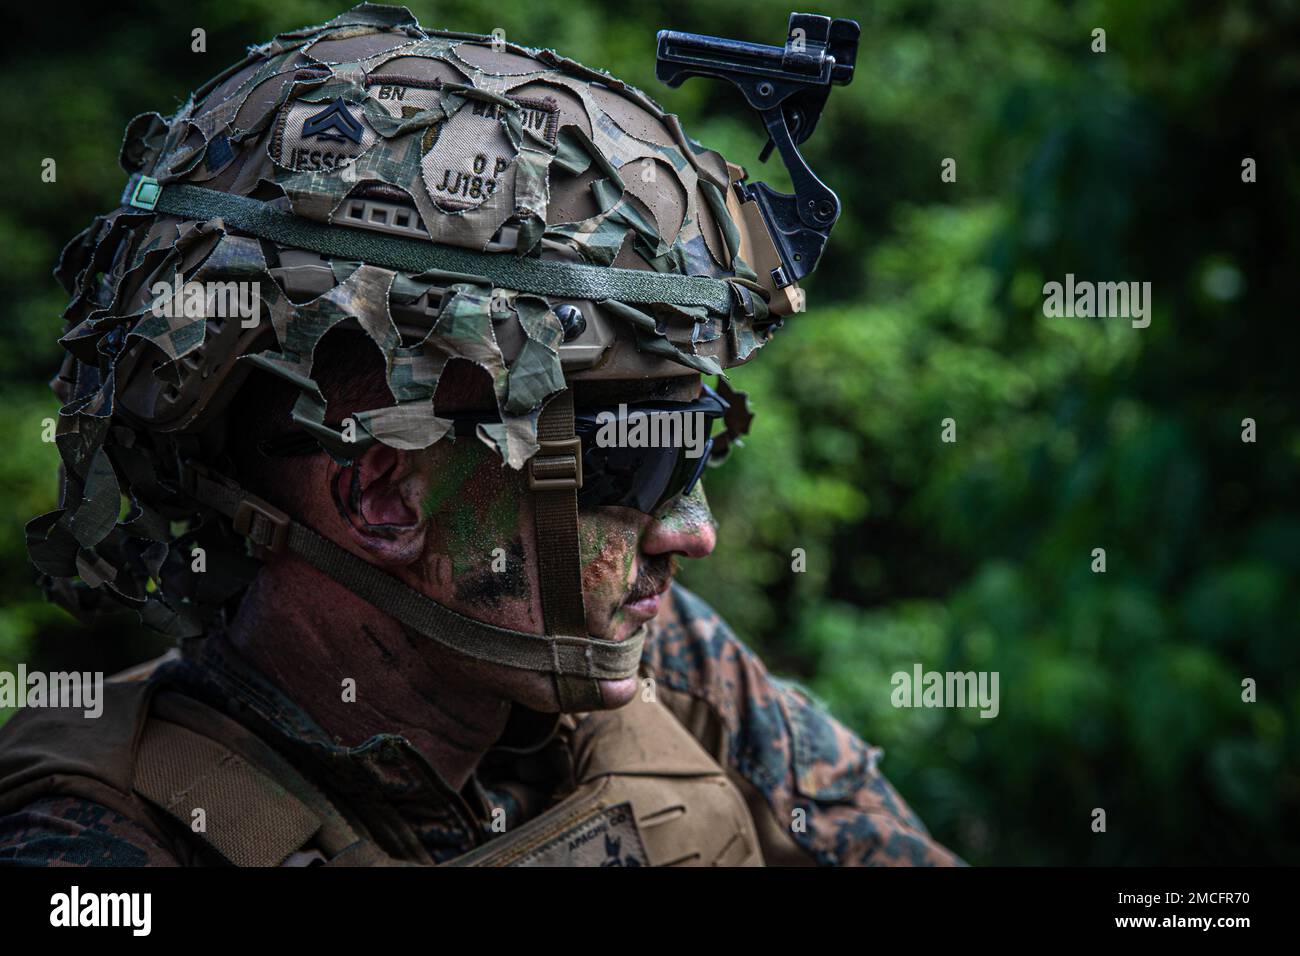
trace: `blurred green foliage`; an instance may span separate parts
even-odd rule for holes
[[[843,199],[845,214],[809,291],[809,305],[733,383],[749,392],[759,418],[745,448],[710,476],[709,492],[723,530],[717,554],[683,574],[779,672],[793,675],[888,755],[882,767],[941,839],[974,863],[1300,862],[1300,687],[1300,535],[1296,299],[1300,53],[1290,41],[1300,20],[1295,1],[1124,2],[834,0],[814,10],[861,20],[864,35],[854,84],[836,92],[805,154]],[[41,602],[24,557],[22,522],[53,505],[54,450],[38,434],[56,406],[43,385],[57,367],[61,293],[49,275],[60,245],[117,198],[123,177],[115,161],[122,127],[136,112],[174,109],[199,83],[275,32],[329,19],[344,6],[312,0],[224,0],[178,5],[155,1],[134,8],[27,8],[10,14],[0,126],[7,131],[0,228],[7,310],[0,353],[0,479],[7,492],[0,538],[0,665],[116,667],[147,655],[158,643],[120,618],[86,627]],[[610,4],[579,0],[485,2],[411,3],[425,26],[505,34],[613,71],[679,113],[691,134],[777,185],[789,182],[782,169],[757,166],[758,124],[728,87],[695,79],[673,92],[654,81],[654,30],[672,28],[779,43],[790,8],[772,0]],[[1044,319],[1041,287],[1070,271],[1081,279],[1151,281],[1155,314],[1148,330],[1118,320]],[[990,721],[971,711],[894,709],[889,675],[920,661],[927,670],[998,670],[1002,712]],[[58,160],[58,183],[40,182],[42,158]],[[1092,808],[1107,810],[1108,833],[1090,832]],[[207,30],[207,54],[190,52],[192,28]],[[1257,160],[1258,182],[1241,182],[1242,158]],[[1241,681],[1258,681],[1258,703],[1241,702]],[[956,420],[957,443],[939,441],[942,419]],[[1240,441],[1244,417],[1257,421],[1258,443]],[[1090,572],[1095,547],[1107,549],[1107,573]],[[1090,52],[1095,27],[1107,30],[1107,53]],[[940,181],[944,158],[957,159],[957,182]],[[793,548],[806,552],[807,572],[790,573]]]

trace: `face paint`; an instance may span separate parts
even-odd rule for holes
[[[666,504],[664,509],[656,516],[656,520],[666,529],[675,533],[699,536],[707,528],[716,534],[718,527],[716,520],[712,514],[705,495],[702,480],[696,484],[690,495],[679,497]]]
[[[432,482],[420,505],[430,524],[425,561],[427,571],[443,570],[438,580],[450,589],[458,609],[486,622],[521,628],[521,616],[539,627],[541,610],[531,586],[529,561],[535,560],[526,508],[530,499],[521,475],[500,467],[499,462],[475,441],[430,448],[425,466]],[[717,530],[700,482],[690,494],[671,500],[654,518],[629,507],[580,508],[578,536],[588,634],[605,639],[625,639],[646,620],[645,603],[649,587],[661,589],[673,572],[667,554],[647,554],[643,549],[651,525],[672,534],[697,539]]]
[[[531,593],[526,572],[526,558],[522,538],[516,537],[501,557],[503,570],[496,570],[494,566],[479,567],[457,576],[454,583],[456,598],[462,605],[500,610],[507,599],[527,599]]]
[[[434,448],[436,452],[429,455],[424,467],[433,478],[421,504],[422,516],[429,519],[439,550],[456,561],[458,573],[478,565],[480,556],[490,554],[494,548],[507,546],[519,532],[519,479],[511,473],[503,472],[497,460],[481,445],[474,441]]]
[[[461,495],[471,474],[483,461],[483,449],[477,444],[466,442],[458,445],[451,443],[434,445],[430,457],[434,459],[430,470],[436,474],[422,503],[422,517],[427,518],[438,513],[447,502]]]
[[[649,520],[645,516],[626,508],[601,509],[580,518],[580,523],[595,526],[589,537],[600,542],[601,546],[594,556],[583,562],[582,575],[588,629],[593,636],[614,639],[625,639],[637,625],[629,621],[625,612],[624,604],[636,578],[641,527]]]
[[[499,460],[477,441],[435,446],[426,453],[422,466],[432,480],[420,507],[429,524],[424,560],[426,573],[453,590],[457,609],[481,620],[516,627],[532,626],[533,618],[528,572],[528,555],[522,538],[520,502],[524,499],[519,475],[501,468]]]
[[[599,520],[599,512],[594,511],[579,511],[579,543],[580,563],[584,568],[599,558],[604,551],[606,538],[605,529],[605,523]]]

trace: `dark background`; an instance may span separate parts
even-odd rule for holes
[[[881,766],[941,840],[974,863],[1240,863],[1300,861],[1298,744],[1300,629],[1300,430],[1296,417],[1300,63],[1297,3],[1237,0],[1050,3],[1043,0],[882,0],[800,8],[860,20],[864,34],[854,84],[836,91],[806,154],[846,209],[808,294],[809,305],[734,382],[749,391],[758,416],[752,438],[708,483],[723,535],[717,554],[683,574],[779,672],[796,678],[887,755]],[[124,178],[115,161],[124,124],[142,110],[172,111],[203,81],[276,32],[330,19],[348,3],[244,1],[122,6],[30,5],[7,11],[0,69],[3,166],[0,243],[5,289],[0,346],[0,666],[115,670],[163,646],[122,617],[86,629],[40,598],[24,554],[22,523],[54,505],[55,447],[40,440],[41,421],[57,411],[45,384],[57,368],[63,294],[49,274],[63,242],[116,201]],[[665,27],[781,44],[790,7],[771,0],[610,3],[531,0],[410,4],[426,27],[505,34],[615,72],[682,116],[687,132],[776,184],[789,183],[777,162],[758,168],[758,123],[727,86],[696,79],[671,92],[654,80],[654,32]],[[889,675],[919,662],[928,670],[999,671],[1001,715],[983,721],[972,711],[894,709]],[[1041,287],[1071,272],[1081,279],[1153,283],[1152,326],[1134,330],[1125,319],[1044,319]],[[941,420],[956,419],[958,442],[940,442]],[[1108,833],[1090,831],[1094,807],[1107,810]],[[207,30],[207,53],[190,52],[193,28]],[[1107,549],[1107,573],[1090,572],[1095,547]],[[944,158],[957,159],[957,183],[940,181]],[[1242,703],[1242,679],[1258,682],[1258,702]],[[57,160],[57,182],[40,181],[43,158]],[[791,573],[791,549],[806,550],[807,571]],[[1243,158],[1256,159],[1258,182],[1242,183]],[[1090,51],[1095,27],[1106,29],[1107,53]],[[1257,422],[1258,442],[1240,440],[1245,417]]]

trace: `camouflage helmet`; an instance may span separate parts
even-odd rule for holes
[[[795,283],[779,281],[780,253],[737,166],[685,136],[677,119],[636,88],[553,53],[484,36],[423,30],[405,8],[363,4],[321,26],[283,33],[195,92],[175,116],[139,115],[127,128],[120,159],[129,177],[120,208],[98,218],[65,249],[56,273],[71,295],[62,342],[68,353],[58,379],[62,506],[28,524],[29,551],[52,595],[77,610],[112,603],[137,609],[147,624],[177,636],[200,634],[231,608],[267,553],[293,551],[407,626],[469,655],[554,674],[565,709],[599,705],[596,680],[634,674],[642,636],[617,644],[586,636],[576,542],[581,456],[574,439],[572,382],[593,378],[638,379],[718,372],[748,360],[802,300]],[[375,441],[403,449],[427,448],[452,430],[432,405],[440,374],[451,359],[466,359],[489,373],[500,419],[477,430],[511,468],[527,470],[537,512],[545,635],[494,628],[455,614],[336,545],[210,468],[222,414],[252,368],[279,376],[299,389],[292,420],[336,457],[353,458]],[[383,357],[392,405],[352,411],[353,434],[325,424],[325,402],[311,375],[315,345],[334,327],[363,331]],[[194,546],[224,554],[201,575],[188,569]]]

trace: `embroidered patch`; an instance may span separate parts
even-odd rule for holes
[[[322,108],[319,103],[296,102],[283,109],[269,148],[270,157],[280,166],[295,170],[327,170],[345,166],[370,148],[378,137],[360,111],[350,107],[339,98]]]
[[[633,867],[650,865],[637,828],[630,803],[625,802],[605,809],[583,819],[510,865],[522,867],[553,866],[596,867]]]
[[[390,115],[399,118],[432,108],[438,104],[445,95],[442,91],[442,81],[436,77],[432,80],[395,75],[367,76],[366,83],[370,97],[376,100]]]
[[[518,155],[506,129],[507,108],[502,105],[471,99],[447,120],[436,128],[435,138],[422,159],[422,172],[427,191],[436,205],[449,212],[478,206],[493,196]],[[521,106],[520,119],[523,126],[554,145],[557,133],[558,105],[552,101],[512,98]]]

